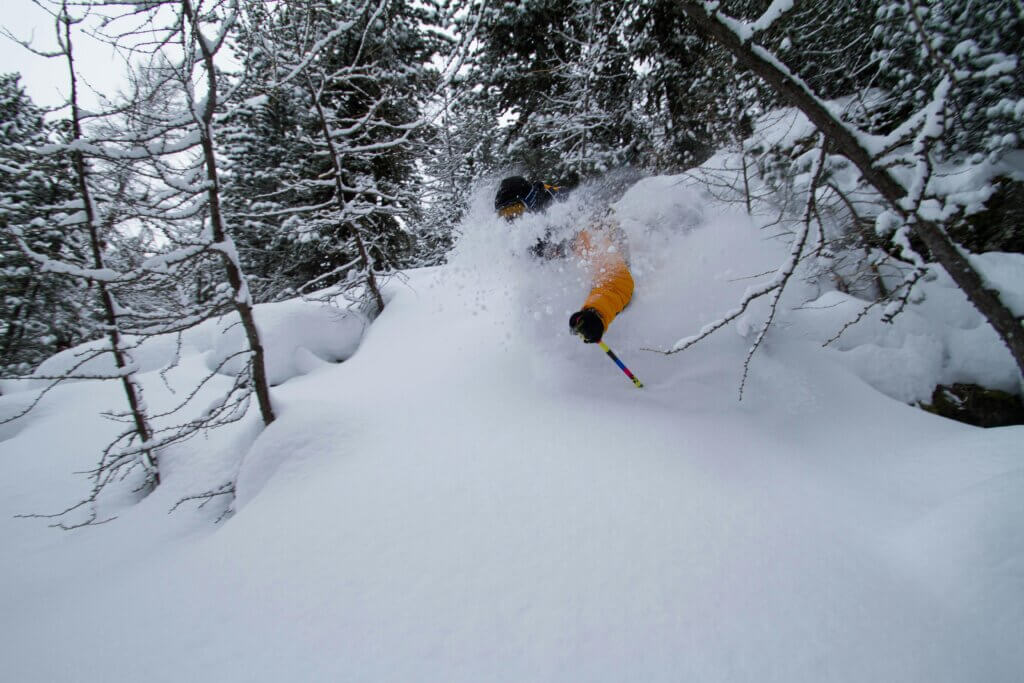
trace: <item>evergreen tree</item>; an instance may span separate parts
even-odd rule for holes
[[[496,171],[491,150],[494,138],[490,117],[472,103],[472,93],[462,89],[465,84],[456,82],[450,89],[446,88],[441,94],[441,116],[428,130],[423,149],[424,174],[422,179],[420,200],[422,216],[410,226],[417,244],[418,264],[433,265],[443,262],[456,237],[455,228],[467,211],[475,181]],[[469,104],[456,100],[460,94]]]
[[[940,86],[948,91],[944,102],[949,114],[941,139],[941,152],[946,159],[967,161],[973,165],[998,162],[1006,153],[1021,148],[1021,109],[1018,103],[1024,100],[1024,9],[1015,0],[992,0],[980,6],[967,0],[900,0],[883,2],[877,12],[877,28],[873,35],[880,68],[879,84],[887,95],[876,106],[888,119],[895,120],[925,107]]]
[[[648,165],[661,172],[677,172],[700,164],[718,149],[750,135],[754,118],[774,101],[770,93],[747,71],[734,69],[734,59],[707,37],[684,13],[677,2],[669,0],[645,0],[635,6],[629,29],[632,52],[640,67],[640,103],[646,114],[652,142],[647,154]],[[734,0],[729,7],[745,12],[752,12],[765,3],[761,0]]]
[[[497,151],[499,136],[495,134],[493,108],[489,106],[487,92],[473,79],[473,69],[466,65],[474,53],[485,4],[464,4],[451,0],[446,6],[439,7],[439,27],[449,39],[442,39],[446,58],[440,82],[427,109],[440,111],[425,132],[420,154],[422,167],[420,196],[421,218],[410,226],[417,246],[417,264],[433,265],[443,262],[456,237],[457,226],[467,211],[476,183],[500,170]]]
[[[298,287],[332,269],[328,239],[322,239],[304,220],[305,213],[330,203],[330,191],[318,180],[326,168],[314,152],[309,138],[317,132],[301,87],[296,83],[276,85],[281,70],[282,14],[291,14],[287,7],[274,7],[261,3],[248,3],[235,32],[236,51],[244,63],[244,75],[238,90],[238,104],[225,114],[221,135],[225,157],[224,208],[238,230],[237,241],[240,257],[252,278],[252,292],[258,302],[292,296]]]
[[[523,122],[520,141],[510,147],[513,154],[519,148],[549,150],[555,156],[554,177],[572,184],[583,178],[596,176],[623,165],[637,163],[644,144],[643,129],[635,110],[635,73],[632,59],[623,40],[630,10],[628,4],[573,0],[565,5],[573,20],[558,32],[560,40],[566,41],[568,55],[556,50],[552,53],[550,90],[540,92],[541,109]]]
[[[425,65],[439,47],[427,31],[437,20],[437,7],[387,0],[369,3],[318,2],[272,7],[254,6],[237,37],[247,56],[247,107],[235,113],[229,141],[228,207],[247,227],[242,236],[242,252],[255,261],[260,253],[277,255],[277,286],[291,292],[321,288],[344,279],[355,266],[363,274],[354,280],[374,287],[374,273],[400,267],[414,259],[414,245],[405,225],[416,217],[421,190],[417,159],[426,131],[423,107],[437,76]]]
[[[495,158],[502,168],[572,184],[625,163],[638,163],[644,144],[644,129],[638,118],[633,85],[635,78],[632,56],[625,40],[630,8],[619,3],[570,1],[533,0],[521,2],[506,2],[486,8],[481,28],[481,50],[474,56],[472,80],[481,88],[474,101],[489,117],[497,136]]]
[[[42,155],[37,152],[50,144],[63,142],[68,130],[66,122],[47,126],[42,111],[31,102],[21,86],[17,74],[0,74],[0,372],[16,375],[25,374],[47,357],[97,335],[99,330],[93,296],[88,293],[89,283],[82,281],[71,281],[39,270],[18,245],[18,237],[36,253],[62,262],[85,265],[88,251],[76,224],[82,208],[76,191],[69,159],[65,156]]]

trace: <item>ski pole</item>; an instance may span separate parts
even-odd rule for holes
[[[644,386],[642,382],[629,370],[604,341],[599,341],[598,343],[600,347],[618,366],[633,383],[638,388],[643,388]]]

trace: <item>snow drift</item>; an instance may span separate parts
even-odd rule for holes
[[[605,337],[648,387],[638,392],[597,349],[571,338],[566,321],[587,290],[586,274],[570,262],[536,262],[524,251],[543,231],[573,229],[586,210],[574,201],[511,228],[491,215],[487,188],[479,193],[449,265],[412,272],[387,286],[388,307],[373,324],[306,313],[299,303],[257,308],[257,320],[280,373],[272,395],[279,418],[265,431],[249,419],[168,452],[164,484],[140,503],[112,496],[100,502],[116,521],[64,535],[11,515],[62,508],[86,487],[72,472],[88,468],[112,429],[96,412],[118,398],[106,385],[82,382],[59,388],[0,445],[0,531],[6,550],[0,655],[6,680],[599,681],[1013,681],[1024,666],[1017,639],[1024,626],[1024,429],[980,430],[930,415],[903,403],[948,373],[1006,378],[999,350],[939,277],[927,284],[926,297],[891,327],[866,318],[834,348],[821,347],[858,303],[800,280],[787,294],[784,313],[753,361],[743,402],[736,400],[741,367],[763,307],[678,356],[654,353],[716,318],[787,252],[786,239],[703,194],[684,176],[638,182],[614,207],[631,243],[637,295]],[[176,388],[209,371],[210,354],[224,358],[230,339],[212,336],[194,343],[166,379]],[[233,516],[215,525],[226,499],[165,514],[175,501],[229,478],[238,482]],[[157,372],[142,374],[151,406],[173,400]],[[955,343],[977,349],[972,361],[949,362]],[[4,410],[22,394],[0,397]]]

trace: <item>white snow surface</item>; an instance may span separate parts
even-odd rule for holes
[[[869,316],[828,349],[820,346],[865,303],[795,281],[780,317],[753,360],[743,400],[736,399],[743,358],[763,319],[763,306],[680,355],[654,353],[718,318],[752,285],[769,278],[788,253],[787,239],[703,195],[680,177],[641,180],[615,207],[629,240],[637,294],[604,338],[647,387],[638,391],[600,350],[568,335],[567,318],[586,296],[586,274],[572,261],[536,262],[523,252],[547,227],[567,234],[585,212],[571,201],[511,226],[491,216],[487,189],[479,193],[451,262],[388,283],[386,309],[373,323],[299,301],[256,308],[272,371],[276,422],[262,430],[254,405],[244,420],[162,454],[162,485],[140,502],[123,486],[100,499],[102,525],[64,533],[13,514],[58,511],[89,492],[83,476],[118,429],[98,411],[120,408],[117,382],[80,381],[59,386],[26,418],[0,431],[0,583],[0,681],[46,681],[517,681],[1019,681],[1024,662],[1024,428],[977,429],[906,406],[947,376],[983,377],[1012,388],[1018,380],[1007,352],[942,276],[925,283],[924,297],[888,327]],[[159,375],[174,354],[173,340],[137,350],[149,409],[168,407],[239,341],[209,324],[186,339],[178,365]],[[228,500],[166,512],[181,498],[207,490],[236,478],[234,514],[215,524]],[[6,385],[0,415],[11,414],[33,396]],[[1012,269],[993,262],[989,277],[1010,277]],[[231,380],[215,376],[208,396]]]
[[[262,305],[254,308],[254,316],[265,350],[268,380],[271,385],[276,385],[298,375],[306,373],[324,364],[344,360],[351,356],[357,348],[366,324],[365,317],[353,310],[297,300]],[[213,335],[211,347],[205,356],[207,368],[232,375],[238,374],[248,359],[248,355],[241,352],[248,348],[245,332],[236,315],[231,315],[218,320],[215,328],[208,331]]]

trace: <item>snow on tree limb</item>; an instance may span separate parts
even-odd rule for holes
[[[774,0],[771,4],[759,18],[749,26],[752,34],[756,36],[757,34],[767,30],[778,20],[793,8],[795,0]]]
[[[742,398],[751,360],[755,352],[764,339],[775,318],[780,299],[787,284],[795,271],[805,247],[810,230],[811,223],[816,214],[816,193],[820,183],[827,155],[827,142],[822,134],[819,139],[820,153],[815,160],[810,173],[811,179],[808,189],[804,212],[800,224],[800,229],[791,247],[789,257],[777,273],[774,279],[777,283],[769,308],[769,313],[764,321],[754,342],[750,348],[744,361],[744,369],[739,389],[739,397]]]
[[[739,62],[749,68],[779,93],[802,111],[815,126],[826,135],[834,146],[856,166],[866,181],[876,188],[886,202],[927,246],[935,260],[941,264],[972,303],[994,328],[1013,355],[1020,372],[1024,376],[1024,331],[1019,320],[1005,305],[997,292],[987,288],[979,274],[945,231],[943,227],[926,216],[909,212],[903,203],[910,190],[890,169],[879,166],[876,158],[858,130],[832,113],[822,99],[815,94],[808,84],[763,47],[755,43],[737,27],[737,21],[718,13],[717,5],[689,0],[682,3],[683,11],[736,57]],[[935,125],[935,119],[925,116],[922,124],[927,128]]]

